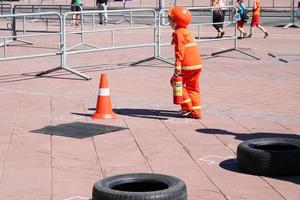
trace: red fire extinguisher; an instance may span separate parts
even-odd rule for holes
[[[173,85],[172,83],[173,89],[173,103],[176,104],[181,104],[183,103],[183,99],[182,86],[183,85],[182,76],[175,76],[173,79]]]

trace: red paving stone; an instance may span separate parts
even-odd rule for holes
[[[246,174],[239,169],[235,161],[237,145],[246,139],[267,136],[292,136],[300,134],[300,82],[299,57],[285,64],[267,55],[271,52],[280,53],[299,53],[300,29],[283,29],[270,26],[266,26],[270,33],[269,39],[262,39],[262,35],[257,29],[253,39],[239,41],[239,47],[261,57],[259,61],[237,52],[231,52],[212,57],[211,53],[230,46],[230,42],[199,43],[204,60],[204,65],[201,81],[202,96],[204,111],[202,120],[176,118],[174,114],[178,107],[172,104],[171,89],[169,85],[169,79],[172,73],[172,66],[156,60],[133,66],[128,64],[153,56],[153,49],[149,48],[132,49],[83,54],[68,57],[68,65],[92,77],[90,81],[85,81],[65,71],[59,71],[40,78],[33,76],[37,72],[59,66],[59,57],[51,57],[0,62],[0,113],[0,194],[1,200],[43,200],[85,199],[91,197],[92,185],[101,178],[117,174],[138,172],[161,173],[177,176],[186,182],[188,189],[188,200],[197,200],[253,199],[262,200],[298,200],[300,195],[300,176],[282,177],[265,177]],[[117,120],[104,120],[94,121],[87,115],[93,113],[95,108],[99,82],[99,77],[102,72],[108,75],[111,97],[114,109],[118,116]],[[122,130],[85,137],[86,131],[91,129],[92,124],[122,127]],[[67,129],[60,130],[60,136],[55,131],[61,126],[79,122],[86,124],[85,129],[75,129],[70,133]],[[172,50],[168,49],[163,52],[168,57],[172,56]],[[25,47],[15,45],[16,53]],[[122,39],[130,42],[131,36]],[[103,40],[94,36],[93,40]]]

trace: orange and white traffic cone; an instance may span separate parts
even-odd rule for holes
[[[112,119],[116,118],[116,115],[117,114],[113,113],[111,104],[109,87],[108,86],[108,82],[106,74],[101,74],[98,96],[96,108],[96,112],[92,115],[92,119],[96,119],[94,120],[101,119]]]

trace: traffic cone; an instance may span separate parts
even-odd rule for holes
[[[116,114],[114,113],[113,113],[111,104],[110,95],[108,84],[108,82],[106,74],[101,74],[101,78],[100,80],[98,96],[96,108],[96,112],[92,115],[92,119],[98,120],[96,119],[112,119],[116,118]]]

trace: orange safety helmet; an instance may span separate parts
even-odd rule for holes
[[[170,7],[168,10],[168,16],[176,23],[178,27],[186,27],[190,24],[192,17],[192,13],[185,8],[181,7]]]

